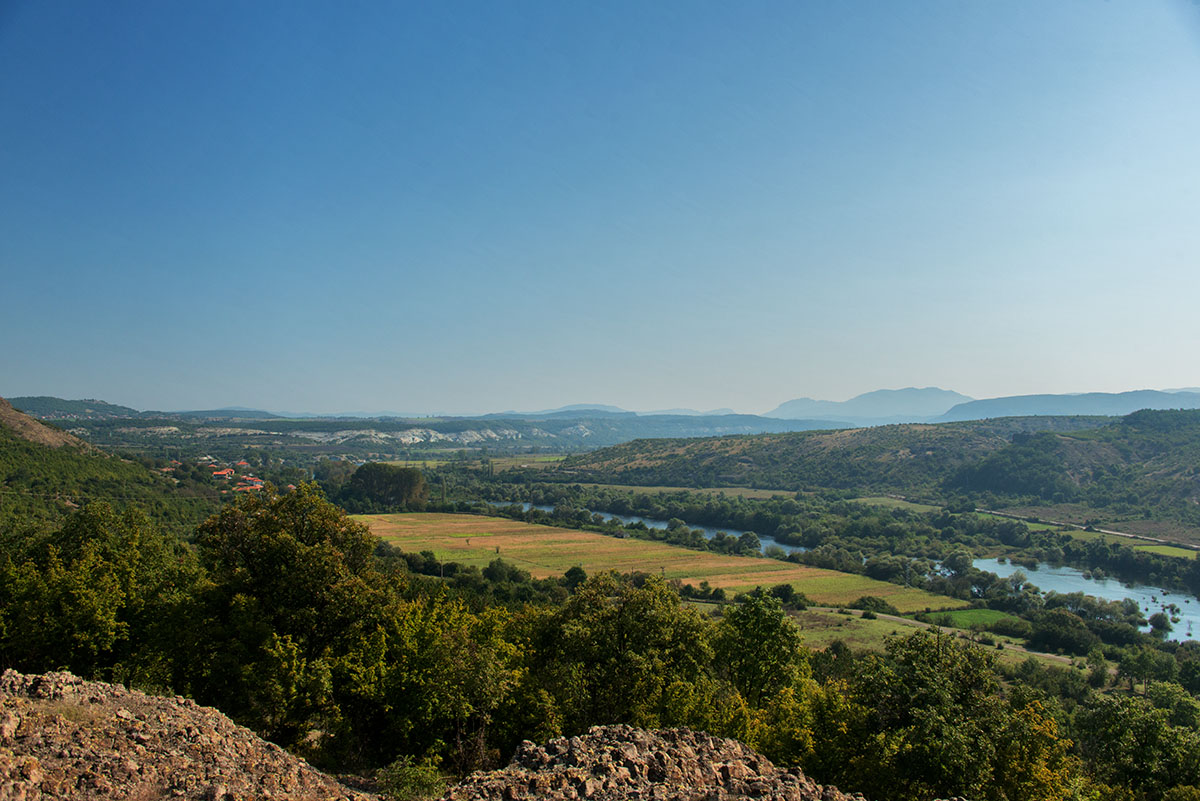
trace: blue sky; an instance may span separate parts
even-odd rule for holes
[[[825,2],[494,3],[16,2],[0,6],[0,396],[50,394],[169,409],[240,405],[301,411],[376,410],[465,413],[598,401],[640,410],[676,406],[762,412],[798,395],[839,400],[880,387],[939,385],[978,397],[1039,392],[1106,391],[1200,385],[1200,5],[1190,0]]]

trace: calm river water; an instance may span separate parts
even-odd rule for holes
[[[1080,569],[1064,566],[1056,567],[1044,564],[1035,569],[1026,569],[1014,564],[993,559],[974,559],[973,566],[1005,578],[1020,570],[1024,571],[1029,581],[1044,591],[1054,591],[1060,593],[1082,592],[1105,600],[1114,601],[1131,598],[1136,601],[1146,617],[1158,611],[1165,611],[1167,605],[1174,603],[1179,608],[1169,639],[1176,640],[1192,639],[1194,634],[1200,636],[1200,601],[1184,592],[1146,586],[1127,586],[1112,578],[1097,579],[1085,577]],[[667,529],[667,522],[635,515],[600,513],[608,520],[614,519],[624,524],[640,522],[650,528]],[[784,544],[767,535],[757,534],[763,551],[771,545],[776,545],[788,553],[804,551],[803,547]],[[719,530],[730,536],[737,537],[745,532],[734,529],[720,529],[689,524],[689,528],[700,530],[708,540],[714,538]],[[548,512],[553,511],[553,507],[526,503],[493,502],[497,506],[519,505],[526,510],[533,508]]]
[[[1147,586],[1128,586],[1113,578],[1094,579],[1084,576],[1082,571],[1068,566],[1053,566],[1042,564],[1036,569],[1027,569],[1009,562],[1000,562],[995,559],[974,559],[973,566],[1005,578],[1020,570],[1026,574],[1028,581],[1045,591],[1064,593],[1080,592],[1110,601],[1119,601],[1126,598],[1134,599],[1147,617],[1173,603],[1180,609],[1176,616],[1180,619],[1168,638],[1174,640],[1193,639],[1193,634],[1200,634],[1200,601],[1181,591],[1173,591]]]
[[[616,520],[624,524],[640,522],[650,528],[664,530],[668,527],[668,522],[634,515],[623,515],[602,512],[601,515],[607,520]],[[701,531],[706,539],[713,539],[719,531],[736,538],[741,536],[744,532],[739,530],[726,528],[713,528],[699,525],[687,524],[690,529]],[[786,553],[801,552],[808,549],[803,547],[780,543],[772,537],[756,533],[759,539],[762,551],[773,545],[783,549]],[[533,505],[529,503],[501,502],[491,502],[496,506],[507,506],[518,505],[527,511],[532,508],[552,513],[554,507],[541,505]]]

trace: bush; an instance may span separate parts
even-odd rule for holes
[[[893,615],[900,615],[899,610],[884,599],[876,596],[862,596],[854,602],[850,607],[875,613],[881,613]]]
[[[436,798],[442,794],[447,783],[438,770],[435,761],[427,758],[416,763],[411,756],[402,756],[380,771],[377,776],[383,796],[391,801],[418,801],[425,799]]]

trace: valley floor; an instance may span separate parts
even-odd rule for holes
[[[902,612],[960,608],[966,605],[960,600],[857,575],[764,558],[718,554],[639,539],[614,537],[593,532],[536,525],[508,519],[436,512],[355,516],[385,541],[407,552],[432,551],[439,560],[483,567],[498,557],[540,578],[557,577],[576,565],[590,574],[606,571],[658,573],[669,579],[697,585],[704,581],[731,594],[787,582],[817,603],[841,606],[868,595],[882,598]]]

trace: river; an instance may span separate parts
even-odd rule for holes
[[[1119,601],[1125,598],[1134,598],[1146,617],[1158,611],[1164,611],[1173,602],[1179,610],[1174,617],[1178,620],[1167,639],[1176,640],[1192,639],[1194,633],[1200,633],[1200,600],[1194,599],[1185,592],[1145,586],[1128,586],[1112,578],[1087,578],[1080,569],[1064,566],[1056,567],[1044,564],[1035,569],[1022,568],[1018,565],[990,558],[973,560],[973,566],[1005,578],[1020,570],[1025,572],[1029,581],[1044,591],[1063,593],[1082,592],[1108,601]],[[649,528],[665,530],[668,522],[635,515],[621,515],[613,513],[600,513],[607,520],[616,520],[624,524],[640,522]],[[762,551],[775,544],[787,553],[806,551],[804,547],[780,543],[771,536],[758,534]],[[740,537],[745,532],[734,529],[706,527],[688,524],[689,528],[701,531],[708,540],[714,538],[719,530],[732,537]],[[512,502],[491,502],[496,506],[520,505],[524,510],[535,509],[551,513],[555,507]]]
[[[668,522],[635,515],[624,515],[602,512],[600,514],[607,520],[615,520],[623,524],[641,523],[652,529],[663,530],[668,528]],[[760,542],[761,550],[764,554],[769,546],[776,546],[780,548],[786,553],[800,552],[808,550],[801,546],[790,545],[779,542],[771,536],[756,533]],[[691,524],[687,524],[690,529],[701,531],[706,539],[714,539],[718,532],[723,532],[727,535],[736,538],[746,533],[740,530],[725,528],[715,528]],[[506,506],[519,505],[525,510],[536,509],[547,512],[552,512],[554,507],[542,505],[534,505],[527,502],[490,502],[495,506]]]
[[[1174,640],[1192,639],[1194,633],[1200,633],[1200,602],[1185,592],[1140,585],[1128,586],[1113,578],[1088,578],[1081,570],[1071,567],[1042,564],[1036,569],[1028,569],[1012,563],[991,558],[973,560],[974,567],[1006,578],[1019,570],[1025,573],[1029,582],[1043,590],[1064,593],[1080,592],[1109,601],[1119,601],[1128,597],[1136,601],[1146,617],[1158,611],[1165,611],[1168,605],[1174,603],[1180,611],[1175,615],[1178,620],[1168,638]]]

